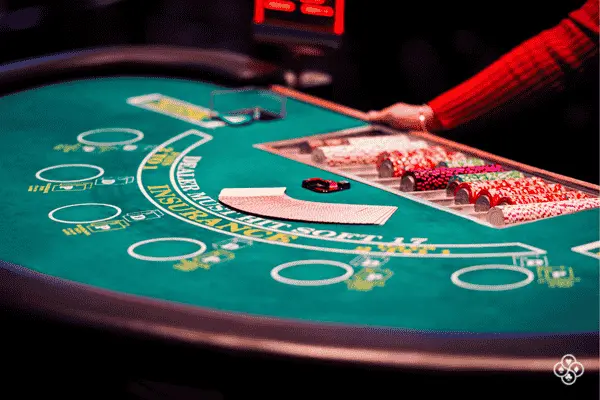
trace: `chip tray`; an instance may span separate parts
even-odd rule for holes
[[[503,163],[429,140],[425,140],[417,135],[379,126],[368,126],[297,139],[259,144],[255,147],[355,180],[439,208],[493,228],[503,228],[587,209],[593,207],[594,202],[582,206],[562,207],[544,203],[553,200],[569,199],[570,204],[580,202],[587,198],[598,198],[598,194],[570,182],[564,182],[542,174],[537,175],[513,165]],[[521,188],[510,209],[513,216],[519,213],[520,207],[527,206],[521,213],[537,217],[519,218],[500,218],[498,209],[483,198],[477,203],[479,196],[488,193],[482,189],[510,188],[533,185],[547,185],[547,189],[531,189],[525,192]],[[544,193],[558,186],[567,192],[562,197],[557,195],[541,197],[538,193]],[[538,198],[525,199],[521,196],[528,193]],[[470,193],[470,187],[477,188],[477,193]],[[551,207],[553,212],[543,212]],[[509,204],[506,199],[502,204]]]

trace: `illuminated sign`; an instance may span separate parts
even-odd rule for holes
[[[257,24],[262,24],[280,26],[288,28],[312,31],[337,35],[342,35],[344,31],[344,0],[255,0],[254,21]]]

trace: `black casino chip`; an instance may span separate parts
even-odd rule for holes
[[[341,191],[350,189],[350,183],[347,181],[336,181],[319,178],[311,178],[302,181],[302,187],[315,192],[320,193],[328,193]]]

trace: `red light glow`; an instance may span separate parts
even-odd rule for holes
[[[331,17],[334,15],[334,11],[332,7],[324,6],[313,5],[307,4],[303,4],[301,7],[301,12],[305,14],[326,17]]]
[[[259,24],[263,23],[265,19],[263,3],[263,0],[255,0],[254,21],[255,23]]]
[[[335,6],[336,8],[336,12],[334,24],[334,33],[337,35],[342,35],[344,32],[345,27],[344,20],[344,16],[345,12],[344,8],[345,4],[345,0],[336,0]]]
[[[270,23],[279,24],[296,21],[302,25],[302,29],[322,32],[324,28],[330,33],[340,36],[344,33],[345,27],[344,15],[345,11],[345,0],[282,0],[254,0],[254,23],[259,24]],[[296,12],[301,13],[308,17],[312,17],[314,22],[305,21],[299,22]],[[283,19],[275,16],[274,12],[283,12],[289,16]],[[325,18],[319,22],[314,18]]]
[[[264,7],[271,10],[281,11],[288,12],[292,12],[294,11],[296,7],[294,3],[290,1],[286,1],[280,0],[278,1],[272,0],[268,1],[265,1]]]

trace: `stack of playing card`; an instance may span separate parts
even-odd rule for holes
[[[231,208],[251,214],[271,218],[310,222],[348,224],[360,224],[383,225],[397,209],[397,207],[332,203],[312,202],[295,199],[285,195],[286,188],[231,188],[223,189],[219,195],[219,201]]]

